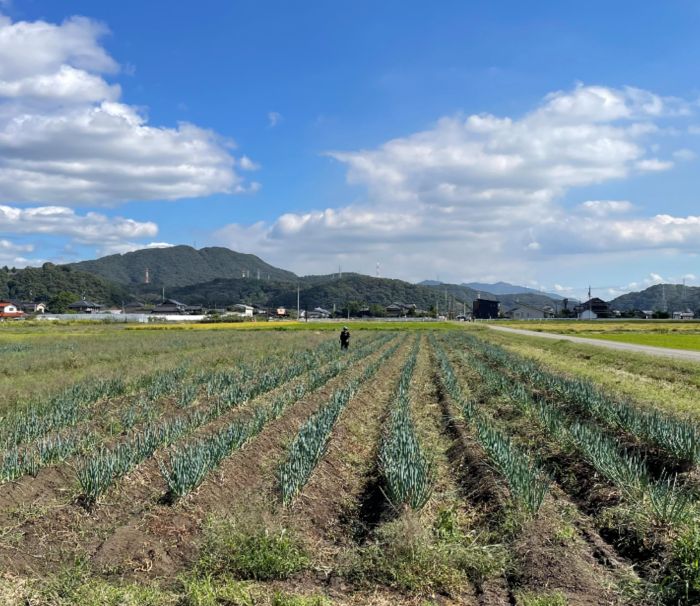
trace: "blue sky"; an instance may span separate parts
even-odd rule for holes
[[[696,3],[590,2],[580,6],[558,2],[221,2],[69,2],[14,0],[2,3],[0,35],[0,263],[19,266],[48,260],[69,261],[159,244],[225,245],[301,273],[328,273],[338,268],[363,272],[407,279],[508,280],[579,296],[589,283],[604,297],[664,280],[697,283],[700,221],[697,202],[700,42],[697,38],[700,10]]]

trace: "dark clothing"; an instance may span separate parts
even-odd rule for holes
[[[350,333],[347,329],[343,329],[340,334],[340,341],[341,349],[348,349],[349,345],[350,337]]]

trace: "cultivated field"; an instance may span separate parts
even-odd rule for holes
[[[591,338],[643,345],[700,351],[700,322],[690,321],[582,321],[569,321],[523,322],[504,322],[503,325],[514,328]]]
[[[546,606],[585,604],[697,604],[700,600],[700,520],[698,502],[700,447],[699,366],[446,324],[353,325],[351,350],[339,351],[336,325],[289,325],[289,330],[252,330],[220,326],[153,330],[114,326],[14,326],[0,329],[0,603],[10,605],[243,605],[450,604]]]

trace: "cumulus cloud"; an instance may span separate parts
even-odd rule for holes
[[[79,16],[55,25],[44,21],[14,22],[0,15],[0,201],[108,205],[129,200],[173,199],[203,196],[219,192],[238,193],[256,189],[245,183],[235,169],[237,163],[231,152],[232,143],[211,131],[183,122],[173,128],[150,125],[142,110],[121,102],[121,89],[104,78],[119,71],[119,66],[99,43],[107,31],[104,25]],[[238,163],[241,169],[248,170],[255,164],[244,156]]]
[[[637,89],[579,85],[569,91],[558,91],[546,96],[538,107],[518,119],[484,114],[441,118],[431,129],[390,140],[374,149],[330,152],[330,156],[346,165],[348,182],[366,187],[366,201],[339,208],[281,215],[275,222],[226,226],[215,235],[218,241],[238,249],[259,253],[302,272],[332,271],[338,265],[370,273],[378,260],[389,274],[418,280],[439,273],[457,280],[486,274],[517,277],[532,271],[532,262],[571,252],[605,252],[628,249],[685,248],[698,242],[695,217],[677,218],[662,215],[650,218],[618,217],[636,210],[631,202],[623,200],[589,200],[568,211],[563,204],[564,194],[570,199],[575,189],[670,169],[673,161],[659,158],[654,146],[663,134],[661,120],[682,119],[691,111],[685,102]]]
[[[33,252],[35,247],[31,244],[19,244],[6,239],[0,239],[0,266],[5,266],[22,267],[36,261],[33,259],[27,258],[24,254]]]
[[[126,252],[147,246],[170,246],[164,243],[153,243],[149,245],[139,244],[140,239],[152,238],[158,234],[158,226],[150,221],[136,221],[119,217],[111,217],[95,212],[80,215],[72,209],[64,206],[42,206],[31,208],[19,208],[0,204],[0,232],[21,236],[25,235],[58,236],[67,237],[71,243],[94,246],[100,254],[112,254],[116,252]],[[16,257],[12,265],[26,265],[31,262],[23,257]],[[21,248],[24,245],[12,244],[15,248],[14,255],[34,249]]]

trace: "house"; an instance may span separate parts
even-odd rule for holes
[[[21,310],[26,313],[38,314],[46,312],[46,304],[42,302],[21,302],[15,305]]]
[[[147,313],[151,311],[150,307],[146,307],[145,303],[137,300],[132,300],[124,306],[124,312],[127,313],[137,314],[142,313]]]
[[[20,318],[25,315],[23,311],[19,309],[16,305],[10,302],[6,301],[0,301],[0,319],[5,319]]]
[[[288,315],[287,311],[285,307],[277,307],[275,313],[276,317],[285,317]]]
[[[204,314],[204,309],[202,305],[186,305],[184,313],[185,313],[189,315],[200,315]]]
[[[307,312],[305,316],[309,319],[327,319],[331,317],[331,312],[320,307],[317,307],[312,310]]]
[[[654,314],[653,310],[641,310],[636,314],[640,317],[644,319],[652,319]]]
[[[102,305],[94,302],[82,299],[69,305],[68,308],[71,312],[78,313],[96,313],[100,311],[102,307]]]
[[[611,313],[608,303],[596,297],[589,300],[574,307],[574,312],[577,314],[579,319],[593,319],[610,317]],[[585,312],[590,312],[583,317]]]
[[[499,301],[496,300],[484,299],[480,297],[473,301],[472,309],[473,311],[473,317],[476,319],[493,319],[498,318],[499,308]]]
[[[173,299],[166,299],[154,307],[151,311],[155,314],[182,314],[186,313],[187,305],[181,302],[177,301]]]
[[[553,311],[549,311],[545,308],[539,308],[525,304],[518,304],[517,306],[510,309],[505,315],[510,318],[516,320],[532,320],[550,318],[554,316]]]
[[[254,310],[253,306],[242,304],[236,304],[232,306],[232,308],[234,313],[240,316],[247,317],[253,317]]]
[[[396,302],[387,306],[385,310],[387,317],[404,317],[410,315],[415,315],[418,307],[414,304],[410,304],[396,303]]]
[[[690,320],[694,319],[694,313],[689,310],[684,311],[674,311],[671,317],[675,320]]]

